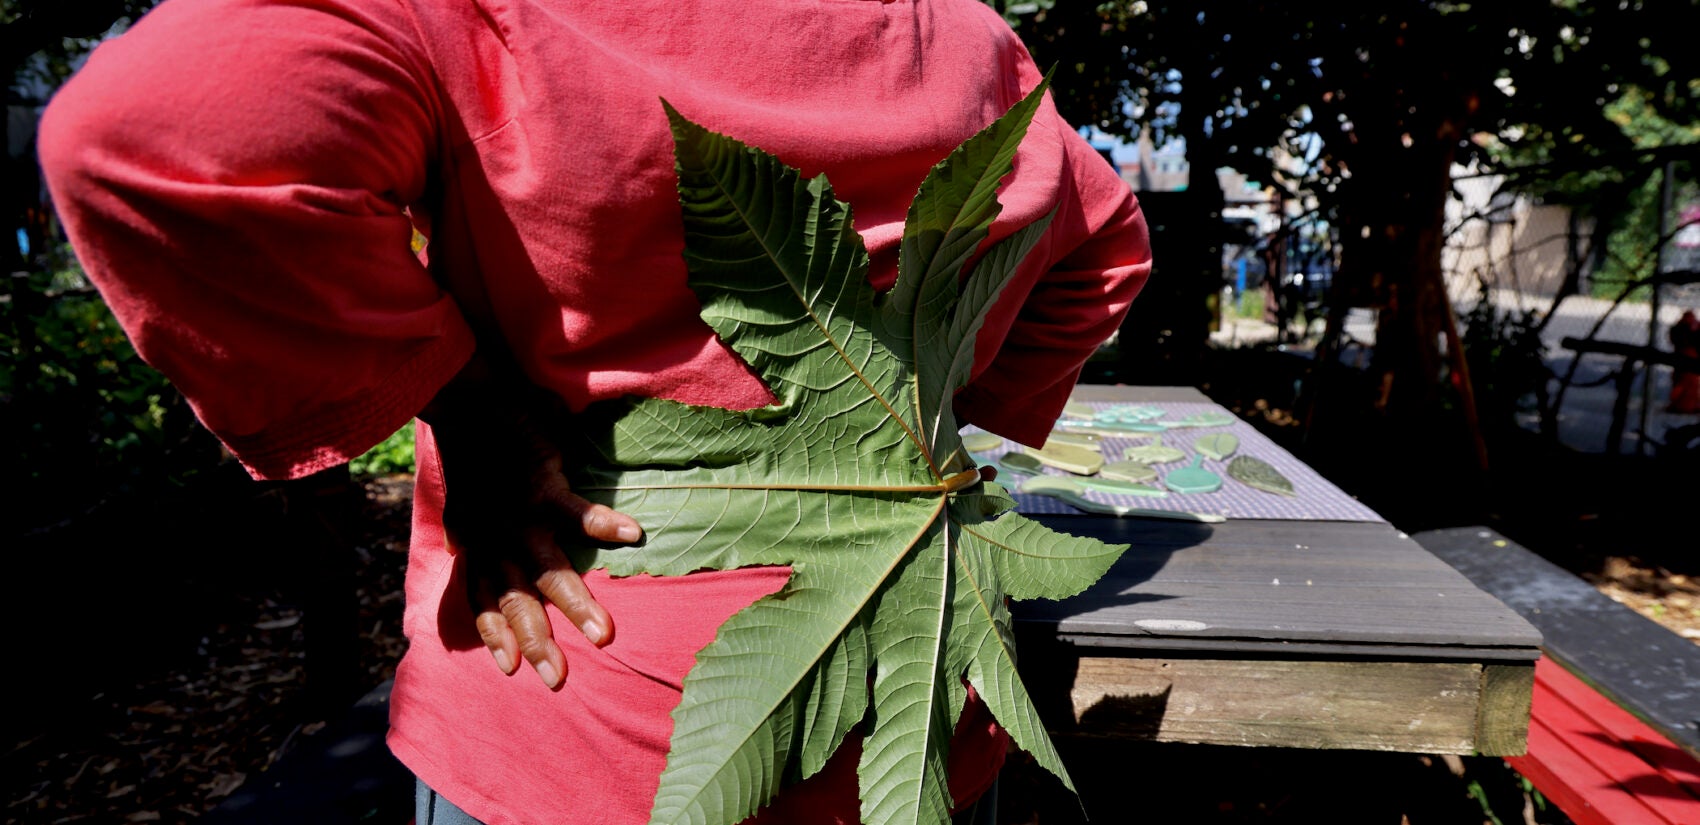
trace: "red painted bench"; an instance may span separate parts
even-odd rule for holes
[[[1578,825],[1700,825],[1700,647],[1596,591],[1590,584],[1488,529],[1471,527],[1431,531],[1413,538],[1540,629],[1544,656],[1536,665],[1527,755],[1506,760]]]
[[[1506,760],[1579,825],[1700,825],[1700,762],[1548,657],[1537,663],[1527,755]]]

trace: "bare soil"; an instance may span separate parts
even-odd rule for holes
[[[1582,573],[1582,577],[1607,596],[1700,645],[1700,582],[1691,577],[1633,557],[1606,556],[1598,571]]]

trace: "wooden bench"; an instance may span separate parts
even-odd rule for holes
[[[1608,598],[1581,579],[1482,526],[1429,531],[1415,536],[1418,542],[1525,617],[1542,632],[1545,657],[1537,664],[1527,754],[1506,760],[1579,825],[1692,825],[1700,822],[1700,688],[1700,647]]]

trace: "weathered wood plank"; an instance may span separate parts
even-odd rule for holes
[[[1481,696],[1478,708],[1476,743],[1478,754],[1494,756],[1517,756],[1526,753],[1535,671],[1533,663],[1512,665],[1502,664],[1487,664],[1483,666]]]
[[[1082,657],[1067,693],[1072,719],[1060,719],[1062,731],[1085,735],[1185,743],[1467,754],[1478,747],[1475,719],[1483,682],[1481,665],[1462,663],[1357,662],[1106,657]],[[1058,690],[1054,678],[1041,689]]]

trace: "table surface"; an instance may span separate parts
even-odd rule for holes
[[[1025,670],[1053,683],[1060,669],[1073,683],[1046,689],[1069,691],[1074,719],[1052,713],[1053,729],[1176,741],[1466,753],[1519,753],[1523,745],[1533,661],[1539,657],[1540,633],[1523,618],[1384,520],[1230,518],[1221,524],[1052,511],[1030,515],[1064,532],[1131,546],[1104,578],[1086,592],[1059,602],[1019,602],[1013,612],[1024,653],[1038,648]],[[1196,404],[1209,400],[1189,387],[1081,386],[1074,398],[1087,402]],[[1138,700],[1163,695],[1162,708]]]

